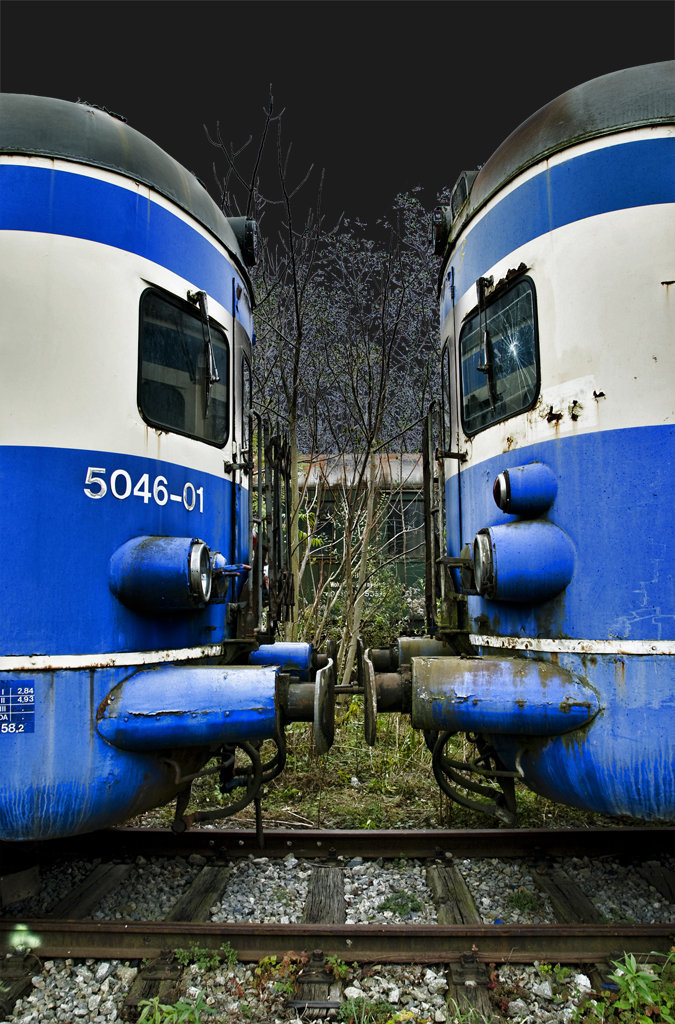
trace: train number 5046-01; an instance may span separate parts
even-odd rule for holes
[[[126,469],[114,469],[107,478],[108,469],[99,467],[88,467],[85,480],[84,493],[90,498],[96,500],[103,498],[109,493],[118,500],[124,500],[131,497],[141,498],[146,504],[153,500],[159,507],[171,502],[181,503],[187,511],[196,510],[203,514],[204,508],[204,490],[202,486],[196,487],[188,480],[176,494],[170,488],[166,477],[159,475],[151,479],[149,474],[145,473],[134,483],[130,474]]]

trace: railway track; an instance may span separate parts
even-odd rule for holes
[[[675,829],[629,829],[592,831],[488,830],[405,832],[271,830],[262,838],[254,832],[199,830],[176,836],[164,831],[117,829],[68,840],[0,850],[0,889],[5,907],[0,918],[0,953],[27,947],[40,957],[141,960],[152,963],[157,986],[176,976],[169,951],[194,947],[204,950],[236,949],[239,961],[254,961],[300,949],[313,954],[313,970],[308,975],[326,995],[332,983],[323,971],[327,958],[360,963],[411,963],[448,964],[450,983],[483,992],[488,964],[542,961],[587,965],[601,974],[608,960],[628,951],[638,954],[668,951],[675,928],[669,909],[658,924],[606,920],[588,892],[565,867],[571,858],[618,858],[658,892],[663,907],[672,909],[675,899],[675,877],[671,859],[675,851]],[[349,858],[425,861],[427,884],[435,905],[436,923],[346,923],[344,870]],[[237,862],[262,857],[272,859],[291,856],[312,864],[302,918],[285,924],[211,920],[211,908],[219,902]],[[533,880],[555,915],[554,923],[485,923],[463,876],[462,861],[474,858],[508,861],[525,857],[534,867]],[[194,865],[194,872],[162,920],[93,919],[94,907],[111,894],[126,887],[138,861],[157,863],[179,857]],[[40,916],[29,916],[30,901],[15,902],[66,858],[93,865],[84,877]],[[319,1006],[330,1005],[325,999],[305,1000]]]

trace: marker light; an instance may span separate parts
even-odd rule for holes
[[[480,531],[474,539],[473,552],[475,587],[481,595],[488,596],[492,588],[493,572],[493,563],[489,531]]]
[[[503,512],[536,517],[542,514],[552,505],[557,493],[557,480],[550,468],[542,463],[534,462],[529,464],[508,469],[499,474],[493,485],[493,494],[495,502]]]
[[[201,604],[207,603],[210,597],[212,581],[210,553],[208,548],[204,542],[196,540],[191,543],[189,558],[189,582],[190,590],[195,599]]]

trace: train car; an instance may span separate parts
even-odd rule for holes
[[[445,545],[440,527],[429,529],[431,574],[429,605],[433,640],[403,640],[394,655],[368,654],[362,658],[371,724],[395,672],[400,693],[396,706],[409,708],[413,725],[427,732],[437,779],[449,796],[507,822],[515,822],[514,779],[556,802],[609,815],[668,822],[675,818],[675,595],[673,576],[673,446],[675,435],[675,62],[622,70],[580,85],[549,103],[516,129],[479,170],[461,174],[448,206],[436,211],[443,382],[443,427],[438,450],[430,440],[427,460],[445,498]],[[455,761],[446,743],[454,733],[467,733],[477,744],[471,760]],[[430,481],[427,503],[433,525],[434,491]]]
[[[248,270],[257,257],[254,221],[224,216],[197,179],[147,138],[103,109],[43,97],[3,94],[0,98],[0,343],[2,355],[0,470],[3,490],[2,628],[0,632],[0,840],[50,839],[112,825],[178,796],[176,827],[183,827],[190,782],[215,757],[225,791],[234,793],[229,806],[203,814],[222,815],[252,798],[283,762],[283,727],[287,720],[320,718],[320,744],[330,743],[330,677],[307,644],[272,650],[273,619],[284,602],[282,573],[273,577],[266,626],[261,591],[265,520],[282,521],[270,503],[283,491],[279,477],[259,485],[254,505],[251,400],[252,288]],[[269,467],[283,462],[278,440],[261,433],[259,448],[276,444]],[[254,518],[261,538],[254,585],[251,569]],[[261,764],[260,747],[270,738],[279,748],[271,763]],[[237,748],[251,760],[243,770],[234,766]]]

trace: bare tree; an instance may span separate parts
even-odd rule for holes
[[[431,218],[413,193],[397,197],[391,215],[377,225],[380,242],[368,237],[365,225],[345,222],[327,231],[322,213],[323,175],[309,205],[303,202],[311,168],[293,185],[289,184],[291,147],[283,148],[282,111],[275,114],[271,91],[264,122],[248,176],[239,171],[251,140],[242,147],[224,146],[219,126],[213,142],[224,156],[226,168],[218,183],[225,212],[258,216],[265,227],[273,217],[278,226],[270,235],[263,230],[262,257],[254,273],[257,296],[254,371],[258,408],[286,424],[291,448],[292,513],[289,528],[296,595],[301,575],[326,540],[319,535],[328,487],[310,490],[298,464],[298,451],[311,461],[322,455],[341,456],[351,466],[339,494],[331,488],[332,509],[340,521],[340,548],[332,541],[334,558],[303,614],[306,628],[319,638],[338,599],[345,623],[338,657],[343,677],[350,675],[372,574],[388,561],[378,542],[387,505],[379,474],[382,452],[418,449],[421,417],[439,366],[434,294],[435,264],[431,244]],[[294,623],[290,636],[298,637],[298,622]],[[274,136],[274,169],[269,158]]]
[[[283,423],[288,434],[291,457],[291,521],[285,524],[290,536],[291,568],[297,595],[299,574],[299,533],[298,510],[300,502],[298,468],[299,424],[304,412],[312,407],[311,396],[306,387],[304,371],[308,320],[314,315],[318,302],[316,286],[321,274],[320,249],[325,236],[322,210],[323,174],[311,203],[301,213],[301,193],[313,170],[311,165],[293,186],[288,182],[292,145],[284,146],[282,131],[283,110],[275,114],[271,88],[252,169],[248,177],[240,171],[242,157],[252,140],[237,148],[224,144],[218,123],[215,137],[207,136],[225,158],[226,169],[223,177],[218,177],[222,207],[231,214],[251,216],[277,222],[271,237],[263,233],[260,260],[253,274],[256,291],[256,323],[257,343],[254,355],[254,403],[260,411]],[[269,160],[272,135],[275,161],[273,172]],[[291,638],[297,638],[297,626],[291,626]]]

